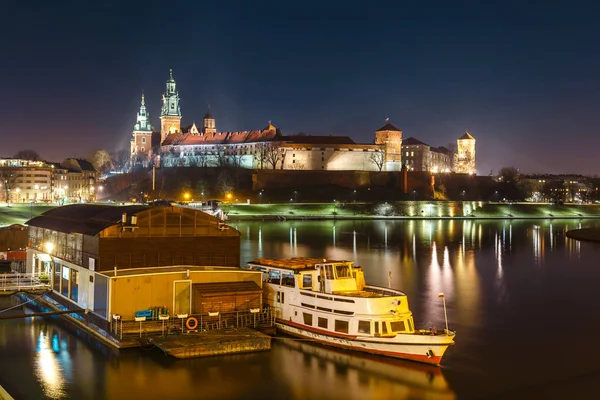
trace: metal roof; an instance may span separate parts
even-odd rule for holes
[[[92,236],[95,236],[103,230],[118,223],[121,219],[124,212],[130,215],[152,208],[146,205],[116,206],[92,204],[76,204],[56,208],[46,211],[41,215],[30,220],[25,224],[32,226],[68,233],[79,233]]]

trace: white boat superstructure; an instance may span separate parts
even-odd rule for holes
[[[324,344],[371,353],[417,361],[438,365],[448,346],[454,344],[455,333],[447,329],[438,331],[428,330],[415,330],[412,314],[409,308],[406,294],[398,290],[366,285],[362,268],[354,266],[352,262],[309,258],[273,259],[262,258],[249,263],[249,267],[263,272],[263,301],[276,310],[276,325],[278,329],[291,335],[313,339]]]

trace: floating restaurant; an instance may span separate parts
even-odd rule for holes
[[[153,337],[167,337],[172,333],[199,333],[230,328],[260,327],[272,321],[269,312],[262,312],[262,281],[260,272],[240,268],[240,233],[213,216],[192,208],[169,206],[113,206],[78,204],[52,209],[29,221],[29,244],[27,252],[27,271],[36,274],[47,274],[52,290],[38,302],[51,311],[64,310],[74,311],[67,318],[105,342],[119,348],[138,346],[150,343]],[[198,340],[186,344],[187,351],[182,354],[168,339],[153,343],[172,355],[195,356],[267,349],[271,347],[269,338],[253,330],[252,340],[241,341],[224,349],[218,340],[205,340],[201,347]]]

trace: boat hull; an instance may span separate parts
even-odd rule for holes
[[[365,340],[352,337],[339,337],[305,329],[297,324],[290,323],[281,321],[277,321],[276,326],[278,330],[292,336],[302,338],[307,338],[319,343],[330,346],[373,354],[425,363],[433,365],[440,365],[442,357],[449,346],[455,344],[452,340],[453,336],[446,336],[438,335],[434,336],[408,335],[397,335],[401,338],[393,340],[377,340],[377,337],[372,340]],[[402,341],[403,338],[407,340]]]

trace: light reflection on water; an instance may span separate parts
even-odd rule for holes
[[[457,329],[457,345],[449,350],[440,369],[414,364],[365,359],[298,341],[277,340],[271,352],[207,359],[173,360],[159,352],[125,351],[118,357],[95,342],[67,332],[52,320],[0,320],[0,383],[19,398],[198,398],[200,393],[206,398],[282,398],[291,399],[314,398],[439,398],[484,397],[512,390],[517,393],[532,384],[537,395],[544,382],[561,381],[568,374],[585,373],[587,368],[595,368],[592,357],[578,358],[577,354],[586,354],[586,338],[570,328],[546,330],[544,336],[523,336],[513,327],[543,328],[560,313],[582,325],[600,328],[600,317],[587,311],[600,274],[596,265],[600,252],[595,246],[566,239],[567,230],[599,223],[575,221],[464,221],[389,221],[251,222],[233,224],[241,233],[242,263],[258,257],[278,257],[303,256],[353,260],[364,268],[369,283],[400,288],[408,294],[417,327],[444,327],[443,305],[437,293],[446,293],[450,329]],[[552,362],[554,353],[543,351],[565,340],[570,340],[572,351],[560,351],[564,368]],[[14,298],[0,297],[0,309],[14,305]]]

